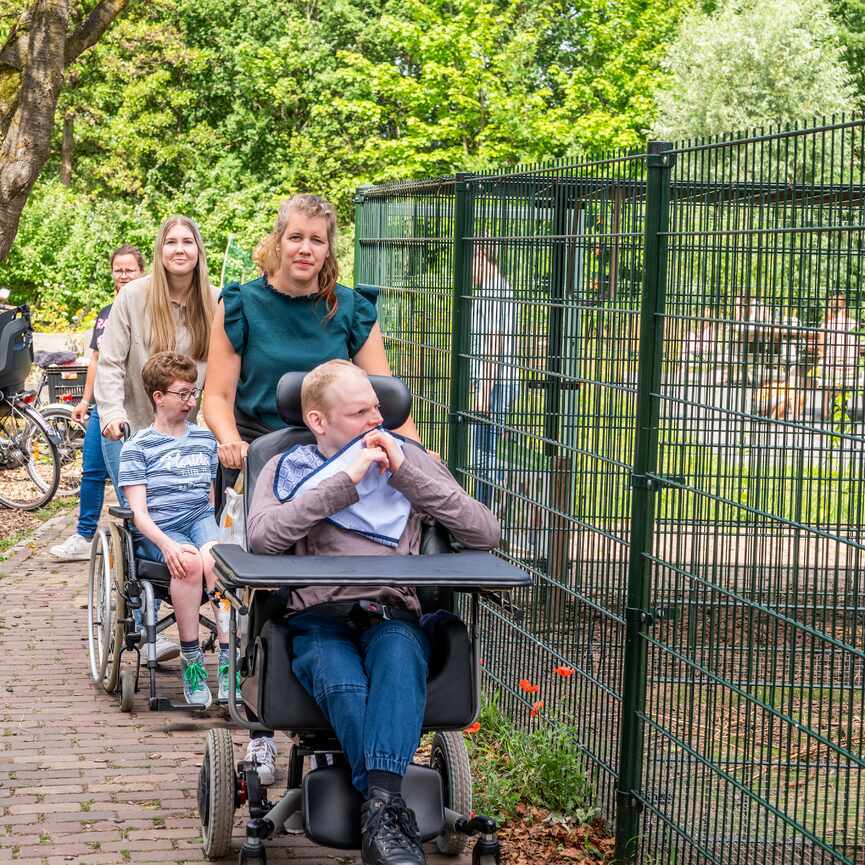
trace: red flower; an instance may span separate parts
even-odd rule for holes
[[[472,734],[476,733],[480,730],[481,726],[480,721],[476,721],[470,725],[466,729],[465,727],[464,733],[468,734]]]
[[[524,678],[519,681],[519,686],[522,691],[528,694],[534,694],[540,692],[540,686],[532,683],[529,679]]]
[[[485,666],[486,664],[486,663],[485,659],[481,658],[480,660],[479,658],[479,665],[481,666]]]
[[[554,668],[554,672],[559,676],[563,678],[569,678],[575,674],[575,668],[569,666],[563,665],[559,665]]]
[[[539,715],[541,710],[544,706],[544,700],[538,700],[533,703],[530,713],[530,718],[535,718]]]

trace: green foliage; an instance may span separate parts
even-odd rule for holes
[[[294,0],[153,0],[131,4],[104,37],[70,69],[57,112],[54,153],[24,212],[13,254],[0,268],[0,280],[22,296],[62,310],[93,309],[109,292],[103,256],[116,242],[137,241],[149,249],[156,226],[166,215],[182,211],[199,221],[215,274],[230,235],[248,252],[272,224],[279,199],[299,190],[322,193],[337,204],[344,232],[338,249],[345,282],[351,282],[351,196],[359,184],[546,160],[585,151],[640,145],[653,118],[652,91],[661,78],[660,58],[690,0],[541,0],[531,4],[510,0],[333,0],[327,4]],[[73,175],[69,190],[57,185],[63,118],[74,120]]]
[[[830,16],[825,0],[724,0],[712,14],[698,9],[686,16],[664,62],[670,76],[657,95],[659,113],[654,132],[661,137],[677,139],[711,135],[769,124],[785,124],[805,118],[852,110],[854,104],[852,79],[843,62],[839,30]]]
[[[477,811],[503,821],[515,816],[517,804],[540,807],[586,823],[597,816],[593,791],[583,771],[584,762],[575,728],[557,723],[539,725],[530,731],[518,728],[502,711],[498,704],[498,696],[494,696],[482,705],[479,731],[469,736],[467,741],[474,782],[473,805]]]
[[[858,107],[862,107],[865,96],[865,0],[829,0],[832,14],[839,28],[839,37],[843,47],[845,61],[856,85]]]

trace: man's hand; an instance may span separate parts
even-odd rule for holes
[[[123,437],[123,426],[129,423],[123,419],[118,419],[110,422],[104,429],[102,434],[107,438],[113,440],[121,440]]]
[[[365,476],[371,465],[378,464],[381,474],[388,468],[388,459],[387,455],[383,449],[379,447],[364,447],[358,456],[346,470],[346,472],[354,485],[358,484]]]
[[[180,544],[175,541],[169,539],[166,543],[160,547],[166,565],[173,579],[183,579],[185,576],[185,569],[183,563],[184,549]]]
[[[234,469],[241,469],[249,447],[249,443],[241,440],[238,441],[228,442],[218,445],[217,450],[218,456],[220,461],[225,468]]]
[[[396,441],[392,436],[381,430],[376,429],[371,431],[364,437],[363,441],[366,448],[381,448],[386,454],[388,463],[387,467],[392,473],[396,473],[403,463],[405,458],[403,453]]]
[[[71,418],[80,424],[84,424],[89,413],[90,407],[90,403],[83,400],[77,403],[71,410]]]

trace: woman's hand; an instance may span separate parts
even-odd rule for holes
[[[237,441],[227,442],[218,445],[217,450],[219,459],[221,463],[225,468],[234,469],[241,469],[245,458],[249,448],[249,443],[238,439]]]
[[[89,413],[90,407],[90,403],[81,399],[71,410],[71,418],[80,424],[84,424]]]
[[[117,419],[110,422],[102,431],[103,436],[111,440],[122,440],[124,433],[124,427],[128,427],[128,421],[121,419]]]
[[[186,572],[183,564],[184,548],[178,543],[169,538],[160,548],[166,565],[173,579],[182,580],[185,576]]]

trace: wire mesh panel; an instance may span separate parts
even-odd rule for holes
[[[862,543],[863,428],[861,286],[863,246],[862,123],[679,146],[672,174],[662,382],[659,393],[658,492],[650,591],[655,623],[649,628],[643,790],[647,814],[642,860],[689,862],[861,862],[865,856],[863,628]]]
[[[392,372],[405,380],[413,395],[413,416],[425,446],[447,457],[448,416],[450,409],[452,316],[454,259],[454,179],[443,179],[415,184],[403,184],[366,189],[357,216],[355,270],[358,287],[369,286],[379,290],[378,311]]]
[[[420,403],[416,413],[423,442],[446,456],[460,483],[495,512],[503,526],[502,554],[535,574],[533,588],[483,602],[484,669],[490,690],[498,691],[504,708],[525,723],[539,698],[545,717],[576,726],[604,812],[612,814],[620,700],[630,484],[636,380],[638,299],[642,272],[644,165],[640,156],[621,155],[599,163],[570,164],[509,174],[460,177],[443,187],[423,184],[376,188],[365,193],[360,224],[360,280],[381,288],[380,314],[392,368],[407,379]],[[535,694],[520,689],[521,679],[541,689]],[[450,375],[457,379],[449,394],[445,383]]]
[[[814,128],[649,148],[651,152],[366,189],[358,206],[356,271],[359,283],[380,288],[379,313],[392,370],[410,383],[421,440],[443,457],[465,489],[492,508],[503,524],[501,555],[531,572],[534,586],[481,604],[484,682],[519,723],[563,723],[575,726],[600,810],[616,824],[618,853],[645,863],[852,863],[865,861],[863,495],[865,424],[863,298],[865,130],[859,120]]]

